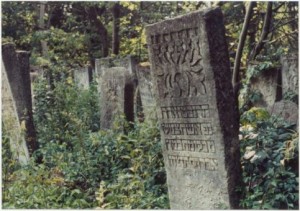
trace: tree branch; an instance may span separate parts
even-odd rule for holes
[[[249,25],[252,15],[253,9],[255,4],[256,3],[251,1],[248,6],[247,9],[243,25],[241,33],[239,39],[239,41],[235,58],[233,73],[232,83],[234,91],[235,96],[237,97],[238,89],[239,77],[238,77],[240,70],[240,68],[242,53],[246,38]]]
[[[254,49],[250,55],[249,61],[252,60],[254,60],[256,57],[260,52],[262,50],[265,43],[268,35],[270,31],[271,22],[272,16],[272,2],[268,2],[267,7],[267,11],[264,19],[264,23],[261,35],[259,40],[257,44]]]

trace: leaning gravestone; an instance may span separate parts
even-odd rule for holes
[[[2,96],[2,123],[3,134],[7,135],[10,139],[10,148],[12,152],[14,158],[18,160],[21,165],[26,165],[29,159],[29,155],[24,136],[23,136],[18,116],[10,85],[9,84],[5,68],[2,60],[2,65],[1,69],[2,75],[2,92],[1,90]]]
[[[167,180],[171,209],[214,209],[237,208],[239,203],[239,195],[235,190],[240,181],[240,157],[238,135],[239,128],[237,102],[233,97],[233,91],[231,83],[231,75],[223,22],[222,11],[218,8],[195,12],[188,15],[151,25],[146,28],[147,40],[152,68],[152,73],[155,80],[156,94],[158,107],[157,111],[161,129],[160,129],[165,166],[167,174]]]
[[[150,69],[150,66],[137,65],[137,71],[138,85],[138,89],[140,93],[141,102],[142,106],[142,109],[146,119],[154,119],[156,118],[156,114],[155,109],[156,103],[154,97],[153,90],[153,86]]]
[[[25,121],[26,133],[26,140],[30,154],[37,148],[36,133],[33,121],[32,105],[31,86],[30,76],[29,59],[29,52],[25,51],[15,51],[15,47],[13,43],[2,44],[2,57],[4,65],[6,70],[7,76],[11,89],[16,106],[18,117],[20,122]]]
[[[298,63],[298,54],[289,54],[289,55],[281,57],[282,71],[282,83],[283,95],[289,92],[290,91],[296,94],[298,94],[298,76],[299,72]]]
[[[263,71],[260,75],[252,79],[251,80],[251,89],[257,92],[261,93],[261,99],[253,104],[255,105],[253,106],[262,107],[268,107],[273,105],[274,103],[282,98],[279,83],[279,78],[280,70],[278,69],[268,69]]]
[[[88,89],[90,84],[92,80],[92,72],[90,67],[85,67],[83,68],[74,70],[74,80],[76,84],[80,87],[84,89]]]
[[[111,129],[114,118],[121,114],[125,114],[126,120],[133,122],[134,120],[134,111],[133,107],[134,91],[134,84],[132,74],[130,74],[129,70],[123,67],[114,67],[104,70],[102,78],[101,91],[102,89],[101,102],[101,112],[100,127],[103,129]]]

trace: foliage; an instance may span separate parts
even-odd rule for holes
[[[111,9],[115,2],[47,2],[44,19],[48,26],[42,31],[38,25],[39,2],[2,2],[2,34],[3,42],[15,41],[18,49],[31,51],[31,64],[43,67],[47,79],[41,79],[35,85],[35,103],[34,118],[37,129],[40,148],[33,156],[43,156],[43,164],[37,164],[32,161],[27,167],[21,168],[12,157],[9,148],[9,136],[3,131],[2,137],[2,172],[3,208],[90,208],[163,209],[169,208],[165,175],[159,137],[159,131],[155,122],[136,123],[130,132],[128,123],[121,118],[116,121],[112,130],[99,131],[99,103],[96,84],[91,85],[90,89],[84,91],[75,86],[71,76],[72,68],[77,68],[92,62],[104,54],[99,50],[105,45],[111,46],[113,23]],[[298,134],[291,130],[292,126],[270,116],[265,110],[251,107],[254,102],[260,98],[260,93],[251,92],[250,88],[251,79],[259,76],[262,72],[272,68],[278,68],[280,56],[298,48],[298,2],[274,2],[271,29],[264,43],[264,48],[254,61],[248,61],[251,51],[260,38],[266,9],[266,2],[256,2],[242,58],[242,67],[241,80],[243,88],[240,100],[242,126],[240,130],[243,176],[246,187],[241,204],[244,209],[298,209]],[[120,55],[137,55],[141,61],[148,61],[145,34],[145,26],[149,24],[207,7],[205,2],[122,2],[120,18]],[[246,2],[215,2],[223,10],[230,61],[234,60],[239,34],[242,27]],[[42,53],[41,40],[47,43],[48,55]],[[297,101],[296,96],[288,93],[284,98]],[[105,44],[103,36],[107,36]]]
[[[241,206],[246,209],[299,209],[298,198],[299,200],[298,177],[298,133],[290,128],[293,127],[276,117],[267,117],[263,111],[255,112],[262,115],[258,115],[249,117],[249,113],[244,115],[244,119],[249,120],[240,128],[241,150],[242,157],[241,160],[243,171],[243,180],[246,186],[245,194],[241,202]],[[258,116],[265,116],[263,120]]]
[[[51,90],[44,79],[40,79],[35,85],[36,93],[34,119],[37,127],[40,149],[35,152],[34,156],[42,155],[43,159],[42,164],[37,164],[32,161],[28,166],[21,168],[11,168],[14,166],[9,151],[9,144],[4,144],[3,160],[6,161],[5,174],[3,185],[3,204],[5,208],[91,208],[97,206],[96,193],[100,184],[106,184],[105,189],[107,194],[104,200],[107,207],[114,208],[124,207],[163,208],[168,207],[167,192],[158,129],[156,123],[150,123],[136,124],[131,131],[126,130],[130,125],[122,118],[115,121],[113,130],[105,131],[99,131],[99,117],[97,113],[98,104],[96,87],[94,83],[89,90],[81,90],[68,80],[56,82],[53,90]],[[118,201],[126,194],[131,195],[135,199],[132,205],[132,199]],[[123,186],[126,184],[133,184],[132,188]],[[123,175],[132,175],[127,178]]]
[[[164,209],[169,208],[169,204],[167,195],[166,178],[163,162],[159,137],[159,131],[156,125],[147,123],[136,124],[134,129],[128,135],[122,134],[117,134],[112,131],[108,131],[105,135],[101,133],[102,137],[99,147],[102,151],[100,159],[104,162],[101,166],[102,175],[106,175],[105,179],[100,183],[100,187],[97,193],[98,206],[101,208],[126,209]],[[104,172],[108,170],[104,166],[111,166],[110,172]],[[122,121],[115,125],[123,125]]]
[[[87,194],[78,189],[73,189],[63,185],[64,179],[58,174],[56,174],[54,169],[51,169],[42,164],[38,165],[32,164],[26,167],[19,170],[10,175],[10,181],[6,184],[6,188],[3,192],[3,208],[15,209],[17,208],[30,209],[34,209],[73,208],[86,208],[90,207],[90,203],[85,200]]]

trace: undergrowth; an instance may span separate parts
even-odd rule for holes
[[[166,177],[161,149],[158,122],[148,120],[143,123],[134,123],[132,130],[125,130],[128,124],[123,117],[118,117],[111,130],[101,131],[99,123],[99,109],[96,84],[91,85],[90,90],[81,90],[72,84],[64,81],[56,83],[53,90],[48,88],[46,81],[42,80],[36,84],[35,124],[37,128],[40,149],[35,154],[28,165],[21,167],[12,157],[9,147],[9,139],[3,130],[2,139],[2,173],[2,208],[45,209],[61,209],[65,208],[80,209],[90,208],[109,209],[169,209],[169,201],[167,192]],[[243,209],[298,209],[298,135],[296,127],[275,116],[270,116],[266,110],[259,108],[252,108],[241,115],[240,137],[242,176],[244,184],[242,200],[240,204]],[[34,156],[42,156],[42,163],[35,163]]]

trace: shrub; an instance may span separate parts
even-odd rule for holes
[[[298,200],[298,166],[298,138],[298,133],[291,129],[292,126],[275,117],[264,118],[264,121],[260,121],[255,115],[250,122],[248,117],[246,124],[241,127],[240,135],[241,141],[241,153],[242,155],[241,162],[243,170],[243,179],[246,186],[244,198],[241,202],[241,206],[246,209],[299,209]],[[257,124],[250,124],[254,122]],[[295,161],[297,165],[294,165]]]

